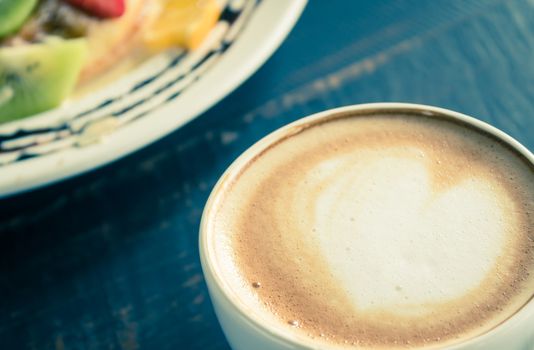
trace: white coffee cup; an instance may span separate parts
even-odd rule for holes
[[[272,133],[248,149],[228,168],[215,187],[205,208],[200,229],[200,255],[205,278],[217,317],[232,348],[236,350],[275,350],[298,349],[329,349],[323,344],[314,344],[313,340],[305,341],[284,329],[261,321],[253,310],[232,293],[220,270],[215,255],[213,236],[218,233],[208,231],[207,224],[216,200],[216,194],[224,187],[230,177],[268,145],[288,135],[292,127],[338,113],[379,110],[406,110],[417,111],[424,115],[445,115],[488,133],[494,136],[518,152],[534,166],[534,155],[517,141],[503,132],[481,121],[465,115],[445,109],[423,105],[400,103],[375,103],[343,107],[318,113],[295,122]],[[446,348],[458,350],[534,350],[534,297],[527,304],[504,322],[490,331]]]

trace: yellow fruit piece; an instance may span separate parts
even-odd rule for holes
[[[217,0],[163,0],[161,10],[158,17],[154,21],[146,30],[144,34],[144,41],[149,48],[156,50],[160,50],[175,46],[179,46],[191,49],[197,48],[202,42],[217,22],[221,12],[220,6]]]

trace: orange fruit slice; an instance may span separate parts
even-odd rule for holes
[[[194,49],[198,47],[216,24],[221,12],[220,6],[217,0],[167,0],[162,2],[161,9],[159,15],[146,29],[143,36],[144,41],[149,48],[155,50],[160,50],[175,46],[180,46],[189,49]]]

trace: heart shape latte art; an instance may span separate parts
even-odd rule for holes
[[[482,282],[493,266],[501,253],[505,231],[503,213],[499,204],[499,199],[486,181],[468,177],[447,187],[437,186],[433,181],[431,170],[424,161],[424,153],[418,153],[421,159],[392,154],[384,150],[376,151],[370,150],[325,161],[310,171],[302,186],[310,188],[320,187],[314,206],[315,214],[311,230],[319,248],[335,277],[341,282],[357,308],[365,310],[388,308],[413,313],[431,308],[432,304],[450,301],[463,296]],[[294,210],[306,207],[295,202]]]

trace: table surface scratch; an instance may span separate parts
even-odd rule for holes
[[[534,143],[534,0],[432,1],[399,0],[350,2],[336,1],[311,1],[294,30],[279,50],[251,79],[220,103],[192,122],[149,147],[101,169],[56,185],[0,201],[0,349],[229,349],[213,313],[201,271],[197,248],[199,222],[204,204],[214,183],[235,157],[260,138],[279,127],[308,114],[343,105],[381,101],[400,101],[430,104],[457,110],[486,121],[510,134],[532,150]]]

